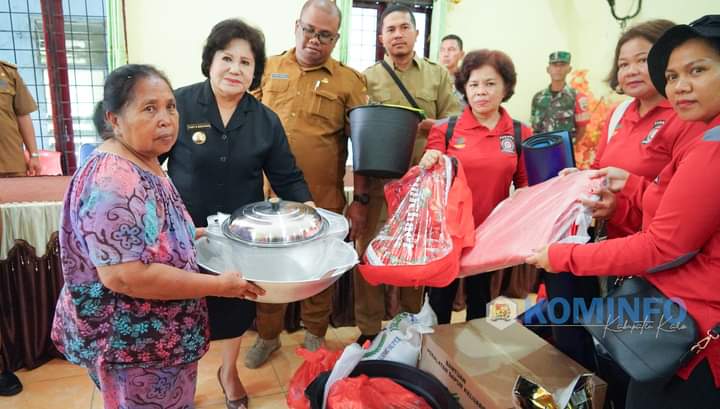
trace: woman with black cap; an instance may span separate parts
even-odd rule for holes
[[[616,196],[604,191],[599,202],[584,202],[594,208],[603,207],[613,220],[624,222],[637,219],[642,231],[630,236],[587,245],[553,244],[528,258],[526,262],[551,271],[571,271],[577,275],[611,275],[642,276],[667,297],[682,300],[690,316],[697,322],[700,338],[710,335],[707,345],[682,366],[671,380],[648,383],[631,382],[626,401],[626,408],[720,408],[720,339],[720,335],[712,328],[720,328],[720,292],[716,290],[720,281],[720,151],[720,15],[704,16],[689,25],[679,25],[670,29],[655,43],[647,58],[653,84],[669,101],[682,120],[706,123],[706,129],[696,141],[675,147],[671,161],[654,181],[650,182],[617,168],[606,168],[598,171],[597,177],[606,177],[610,191],[623,193]]]

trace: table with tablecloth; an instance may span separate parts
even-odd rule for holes
[[[67,188],[70,177],[51,177],[0,178],[0,366],[10,370],[15,370],[23,367],[32,369],[59,355],[50,341],[50,330],[56,302],[63,283],[57,232],[59,226],[63,195]]]

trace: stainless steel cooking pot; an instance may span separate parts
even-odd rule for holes
[[[232,270],[240,271],[246,279],[254,282],[266,290],[266,295],[257,298],[258,302],[275,303],[285,303],[299,300],[315,295],[330,286],[345,272],[358,263],[358,256],[354,248],[343,241],[350,228],[344,216],[322,209],[315,209],[301,203],[277,200],[249,204],[237,210],[230,216],[221,214],[210,216],[208,220],[207,236],[196,242],[199,264],[206,270],[217,273]]]

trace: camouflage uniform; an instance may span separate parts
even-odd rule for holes
[[[556,93],[552,92],[549,87],[536,93],[532,100],[531,119],[532,126],[534,133],[549,132],[559,130],[569,130],[573,138],[577,127],[586,124],[589,119],[589,114],[587,111],[587,98],[581,93],[579,93],[566,84],[561,91]]]

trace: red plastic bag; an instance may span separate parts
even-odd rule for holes
[[[464,171],[458,163],[454,169],[449,157],[445,158],[428,171],[413,166],[404,177],[385,186],[385,193],[388,204],[388,213],[392,215],[380,232],[370,243],[361,263],[358,268],[365,279],[372,285],[387,284],[408,287],[426,286],[444,287],[457,277],[459,270],[459,259],[463,248],[472,246],[474,239],[472,211],[472,194],[467,185]],[[453,178],[453,169],[458,172]]]
[[[564,242],[583,243],[588,242],[587,228],[592,220],[591,213],[577,200],[584,196],[590,198],[594,188],[599,188],[602,182],[588,178],[591,171],[582,171],[561,177],[556,177],[540,184],[520,190],[517,194],[501,202],[481,225],[475,230],[475,244],[473,248],[465,252],[460,260],[461,268],[460,276],[466,276],[521,264],[536,250],[558,241]]]
[[[335,383],[331,388],[327,401],[327,409],[431,409],[430,405],[422,398],[388,378],[370,378],[364,375],[352,378],[345,378]]]
[[[321,347],[314,352],[301,348],[296,349],[296,354],[305,360],[296,371],[290,381],[286,402],[289,408],[296,409],[310,409],[310,404],[305,395],[305,391],[308,385],[322,372],[331,370],[342,353],[342,350],[338,351],[329,350]]]

